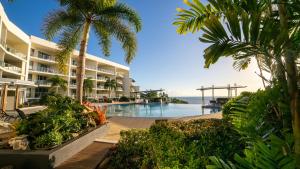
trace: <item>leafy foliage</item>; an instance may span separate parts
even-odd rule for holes
[[[83,132],[90,127],[94,127],[95,122],[95,118],[93,116],[97,117],[97,115],[83,113],[85,108],[77,102],[72,99],[68,97],[64,97],[57,95],[47,96],[46,101],[48,108],[31,115],[26,119],[22,120],[17,127],[17,131],[19,135],[26,134],[29,139],[31,148],[50,148],[54,146],[59,145],[64,142],[72,138],[75,133],[79,134]]]
[[[230,160],[228,159],[233,159],[234,152],[239,152],[244,148],[244,143],[241,141],[238,133],[232,129],[231,125],[223,120],[212,119],[210,120],[199,120],[188,122],[160,122],[151,126],[149,130],[139,130],[123,131],[121,134],[121,138],[116,151],[112,156],[111,164],[111,168],[116,168],[120,169],[125,168],[190,168],[205,168],[205,166],[209,161],[208,156],[213,155]]]
[[[130,100],[128,97],[124,96],[123,96],[118,100],[121,102],[129,102]]]
[[[254,143],[253,147],[244,150],[244,156],[239,156],[241,155],[236,154],[234,158],[235,162],[233,163],[229,161],[225,163],[223,160],[213,156],[209,158],[211,159],[212,165],[208,165],[206,169],[254,169],[252,168],[261,169],[279,169],[277,168],[284,169],[292,169],[296,168],[295,159],[292,154],[292,137],[290,136],[287,141],[279,138],[273,135],[267,142],[258,141]]]
[[[241,134],[249,139],[266,138],[272,133],[275,134],[275,133],[279,136],[283,131],[288,132],[286,131],[292,132],[292,127],[289,121],[291,120],[290,111],[289,107],[284,96],[283,96],[279,87],[275,87],[273,88],[268,88],[265,90],[259,90],[255,93],[243,93],[238,97],[229,101],[222,109],[223,113],[224,119],[229,120],[234,126]]]

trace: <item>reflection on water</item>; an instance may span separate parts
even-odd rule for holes
[[[202,104],[168,104],[152,103],[150,104],[130,104],[116,105],[112,105],[108,106],[108,111],[107,115],[110,116],[118,116],[139,117],[171,117],[190,116],[209,114],[214,113],[220,111],[218,110],[203,109],[201,105]]]

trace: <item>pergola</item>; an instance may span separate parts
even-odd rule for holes
[[[10,89],[15,90],[15,94],[14,101],[15,99],[14,106],[14,110],[18,108],[19,104],[20,96],[20,90],[23,88],[36,87],[36,84],[35,86],[34,82],[27,81],[14,79],[0,78],[0,86],[2,86],[1,91],[1,110],[5,112],[7,109],[7,98],[8,90]]]
[[[203,86],[200,88],[196,90],[200,90],[202,94],[202,102],[204,106],[204,91],[207,90],[212,90],[212,100],[215,100],[215,96],[214,91],[217,90],[228,90],[228,98],[231,98],[232,97],[232,93],[233,89],[235,93],[235,98],[237,95],[237,90],[240,88],[245,88],[248,86],[244,86],[235,84],[232,86],[229,84],[226,86],[216,86],[212,85],[211,87],[203,87]]]

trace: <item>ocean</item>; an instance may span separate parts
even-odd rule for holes
[[[175,98],[186,101],[190,104],[202,104],[202,97],[199,97],[195,96],[193,97],[173,97],[171,98]],[[205,104],[208,104],[211,99],[212,101],[212,97],[204,97]],[[214,98],[220,98],[222,97],[217,97],[217,96]]]

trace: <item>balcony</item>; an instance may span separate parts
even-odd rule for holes
[[[106,88],[102,85],[97,85],[97,89],[100,90],[106,90]]]
[[[35,92],[35,96],[33,97],[38,98],[40,98],[44,96],[50,94],[47,92]]]
[[[51,83],[49,81],[45,80],[37,80],[35,81],[36,85],[41,86],[51,86]]]
[[[0,66],[9,71],[20,74],[22,73],[22,69],[21,68],[10,64],[3,61],[0,61]]]
[[[22,53],[16,49],[8,45],[3,41],[0,41],[1,46],[8,52],[12,54],[21,58],[26,59],[26,55]]]
[[[35,67],[37,68],[33,68],[30,70],[36,71],[50,73],[56,73],[54,74],[60,73],[52,68],[46,67]]]
[[[97,80],[100,81],[106,81],[107,79],[107,78],[99,76],[97,76]]]
[[[98,66],[97,70],[101,72],[114,75],[115,74],[113,70],[106,69],[100,68]]]
[[[123,90],[123,88],[121,87],[117,87],[116,91],[118,91],[122,92]]]
[[[120,73],[116,73],[117,76],[120,77],[124,77],[124,75]]]
[[[55,57],[42,53],[39,52],[37,57],[40,59],[51,61],[54,61],[55,63]]]
[[[97,71],[95,70],[97,70],[96,66],[88,66],[88,64],[85,68],[88,69]]]
[[[88,78],[92,79],[96,79],[96,76],[90,75],[85,75],[85,78],[88,79]]]
[[[72,88],[76,88],[77,86],[77,84],[75,83],[70,83],[70,87]]]
[[[118,85],[119,84],[123,84],[123,81],[121,80],[117,80]]]

